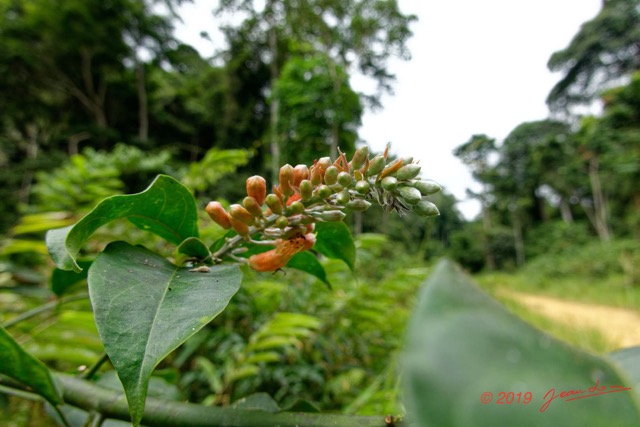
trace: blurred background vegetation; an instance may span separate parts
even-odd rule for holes
[[[11,326],[10,331],[28,349],[54,368],[71,372],[96,361],[102,353],[82,281],[73,283],[53,269],[42,240],[46,230],[73,223],[106,195],[142,191],[159,172],[175,176],[194,192],[202,204],[211,199],[233,202],[241,197],[246,177],[257,173],[270,178],[281,164],[312,163],[313,158],[355,149],[363,109],[380,107],[381,95],[392,88],[393,78],[386,64],[391,57],[409,58],[406,46],[415,17],[401,13],[396,1],[346,0],[305,1],[267,0],[262,8],[247,0],[220,0],[216,13],[234,17],[222,30],[226,41],[214,58],[205,58],[172,35],[180,0],[0,0],[0,235],[0,322],[9,323],[16,315],[57,297],[71,299],[55,309]],[[364,414],[399,413],[396,360],[415,293],[435,258],[449,256],[477,275],[481,284],[497,294],[502,287],[639,310],[640,302],[640,8],[638,0],[605,0],[600,13],[582,26],[568,47],[551,55],[548,66],[564,75],[549,95],[550,119],[519,124],[502,142],[483,134],[472,135],[454,151],[482,185],[482,191],[468,193],[483,205],[478,219],[465,219],[456,208],[456,199],[446,192],[433,198],[442,216],[428,221],[413,215],[399,217],[374,209],[347,219],[357,239],[359,263],[355,275],[338,263],[323,260],[334,287],[330,290],[312,278],[289,270],[285,277],[247,274],[241,291],[226,312],[163,363],[158,374],[183,400],[224,405],[255,392],[266,391],[283,406],[296,407],[302,398],[322,409]],[[554,324],[505,297],[509,307],[541,327],[592,351],[614,350],[615,345],[596,333]],[[109,241],[119,237],[170,254],[171,249],[123,222],[95,236],[85,253],[87,260]],[[41,417],[28,403],[0,396],[0,410],[11,411],[14,425],[40,425]],[[377,84],[372,94],[355,93],[348,81],[355,71],[369,77]],[[222,231],[202,218],[204,239],[220,236]],[[600,102],[603,109],[596,115],[579,115],[580,107]]]

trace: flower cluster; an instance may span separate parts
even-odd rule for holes
[[[370,158],[368,148],[364,146],[357,149],[350,162],[342,152],[334,162],[327,156],[316,160],[312,166],[300,165],[293,167],[287,164],[280,169],[278,185],[267,195],[265,178],[254,175],[246,180],[247,195],[241,204],[233,204],[226,211],[219,202],[210,202],[206,207],[206,211],[215,222],[224,228],[236,230],[238,236],[228,240],[224,247],[215,254],[215,258],[228,252],[233,255],[233,251],[243,240],[275,246],[272,250],[249,257],[248,262],[250,267],[258,271],[274,271],[283,267],[296,253],[310,249],[315,244],[314,226],[316,222],[343,221],[346,211],[366,211],[374,201],[388,211],[395,211],[401,214],[411,210],[424,217],[439,215],[438,208],[424,197],[442,190],[440,186],[432,181],[422,180],[418,177],[421,167],[410,158],[400,158],[387,162],[388,147],[384,154]],[[261,241],[251,239],[256,234],[260,235]]]

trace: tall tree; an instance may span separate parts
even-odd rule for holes
[[[380,94],[391,90],[391,83],[394,77],[387,69],[387,61],[391,56],[410,57],[405,44],[411,34],[409,24],[417,18],[401,14],[396,0],[383,1],[373,0],[267,0],[264,6],[253,0],[222,0],[217,12],[242,12],[247,17],[240,26],[242,32],[251,33],[253,41],[268,48],[264,53],[263,60],[270,64],[270,80],[268,90],[275,87],[282,66],[291,53],[291,45],[286,41],[294,41],[294,46],[302,42],[307,43],[315,50],[324,54],[331,59],[329,73],[333,81],[334,96],[340,93],[344,81],[343,76],[333,64],[348,71],[354,65],[361,73],[374,79],[377,84],[376,92],[365,96],[370,105],[379,105]],[[270,142],[272,157],[272,165],[280,165],[277,133],[280,100],[273,96],[270,114],[272,128]],[[334,152],[339,142],[334,138],[331,143]],[[332,135],[337,136],[339,132],[332,131]],[[275,178],[276,169],[272,167]],[[227,29],[227,34],[234,34]]]
[[[542,148],[549,146],[551,141],[566,138],[571,131],[566,123],[550,120],[523,123],[514,128],[505,139],[501,147],[499,160],[492,172],[492,182],[496,198],[504,204],[510,216],[516,252],[516,259],[518,266],[525,263],[525,227],[530,224],[535,224],[545,220],[545,198],[540,189],[546,183],[545,176],[545,165],[537,161],[536,153]]]
[[[563,73],[563,77],[553,88],[547,98],[547,102],[552,111],[567,111],[571,106],[589,103],[597,97],[603,88],[620,83],[621,78],[640,68],[640,0],[603,0],[602,9],[592,20],[585,22],[567,47],[553,54],[548,63],[549,69],[554,72],[559,71]]]
[[[481,135],[473,135],[469,141],[457,147],[454,151],[454,155],[459,158],[463,163],[471,168],[473,177],[481,183],[483,187],[481,193],[475,193],[469,190],[466,191],[470,196],[478,199],[481,204],[481,209],[483,232],[482,240],[484,257],[486,267],[491,270],[495,269],[495,259],[491,247],[490,237],[491,229],[491,217],[490,213],[491,195],[490,178],[489,173],[491,168],[490,157],[496,153],[496,141],[483,134]]]
[[[274,96],[280,100],[281,118],[278,124],[280,138],[283,143],[284,153],[288,161],[295,164],[301,163],[308,164],[320,153],[326,151],[333,141],[341,141],[341,147],[344,152],[354,152],[357,138],[357,129],[361,122],[362,108],[359,97],[349,86],[348,77],[342,67],[330,63],[332,60],[322,53],[310,53],[303,56],[292,57],[284,66],[274,89]],[[330,68],[344,81],[338,93],[333,92],[334,79],[329,71]]]

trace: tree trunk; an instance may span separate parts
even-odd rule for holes
[[[517,209],[512,211],[512,221],[513,227],[514,243],[516,255],[516,262],[517,266],[523,266],[525,262],[525,250],[522,229],[522,224]]]
[[[270,108],[270,140],[271,166],[272,184],[276,186],[278,182],[280,163],[280,149],[278,137],[279,111],[279,100],[278,96],[275,92],[275,88],[279,75],[278,62],[278,50],[275,23],[271,19],[269,34],[269,45],[272,55],[270,67],[271,79],[271,92],[272,98]]]
[[[340,90],[342,85],[342,81],[339,77],[334,63],[327,53],[326,55],[328,63],[329,72],[333,82],[333,100],[334,110],[333,119],[331,125],[330,157],[335,160],[338,155],[339,138],[340,120],[339,115],[337,114],[340,109],[337,103],[339,99]]]
[[[149,120],[148,113],[148,100],[146,88],[146,82],[144,64],[142,63],[136,58],[136,81],[138,101],[139,102],[138,109],[139,126],[138,139],[142,142],[148,142],[148,137]]]
[[[598,155],[594,153],[589,161],[589,175],[594,205],[594,219],[596,231],[599,237],[603,241],[610,241],[611,235],[607,222],[607,211],[606,200],[602,188],[599,173],[599,159]]]
[[[26,157],[31,160],[33,160],[37,158],[39,150],[38,137],[38,126],[32,123],[26,126]],[[31,167],[23,173],[22,181],[18,195],[18,200],[24,204],[28,204],[34,175],[34,169]]]
[[[563,220],[566,224],[573,224],[573,217],[570,206],[566,199],[562,197],[559,205],[561,216]]]
[[[488,270],[495,270],[495,259],[491,249],[490,235],[491,225],[491,221],[489,209],[485,205],[484,197],[481,198],[482,208],[483,232],[483,248],[485,260],[485,264]]]

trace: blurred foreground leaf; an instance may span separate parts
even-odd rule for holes
[[[640,418],[640,406],[633,391],[613,388],[617,386],[630,387],[611,364],[604,359],[572,347],[532,327],[510,313],[493,299],[474,286],[461,271],[449,261],[441,261],[423,288],[409,328],[405,365],[405,378],[407,411],[413,421],[424,427],[465,427],[502,425],[548,427],[565,425],[588,427],[634,425]],[[576,392],[565,398],[551,396],[572,390]],[[531,393],[531,401],[526,405],[525,393]]]

